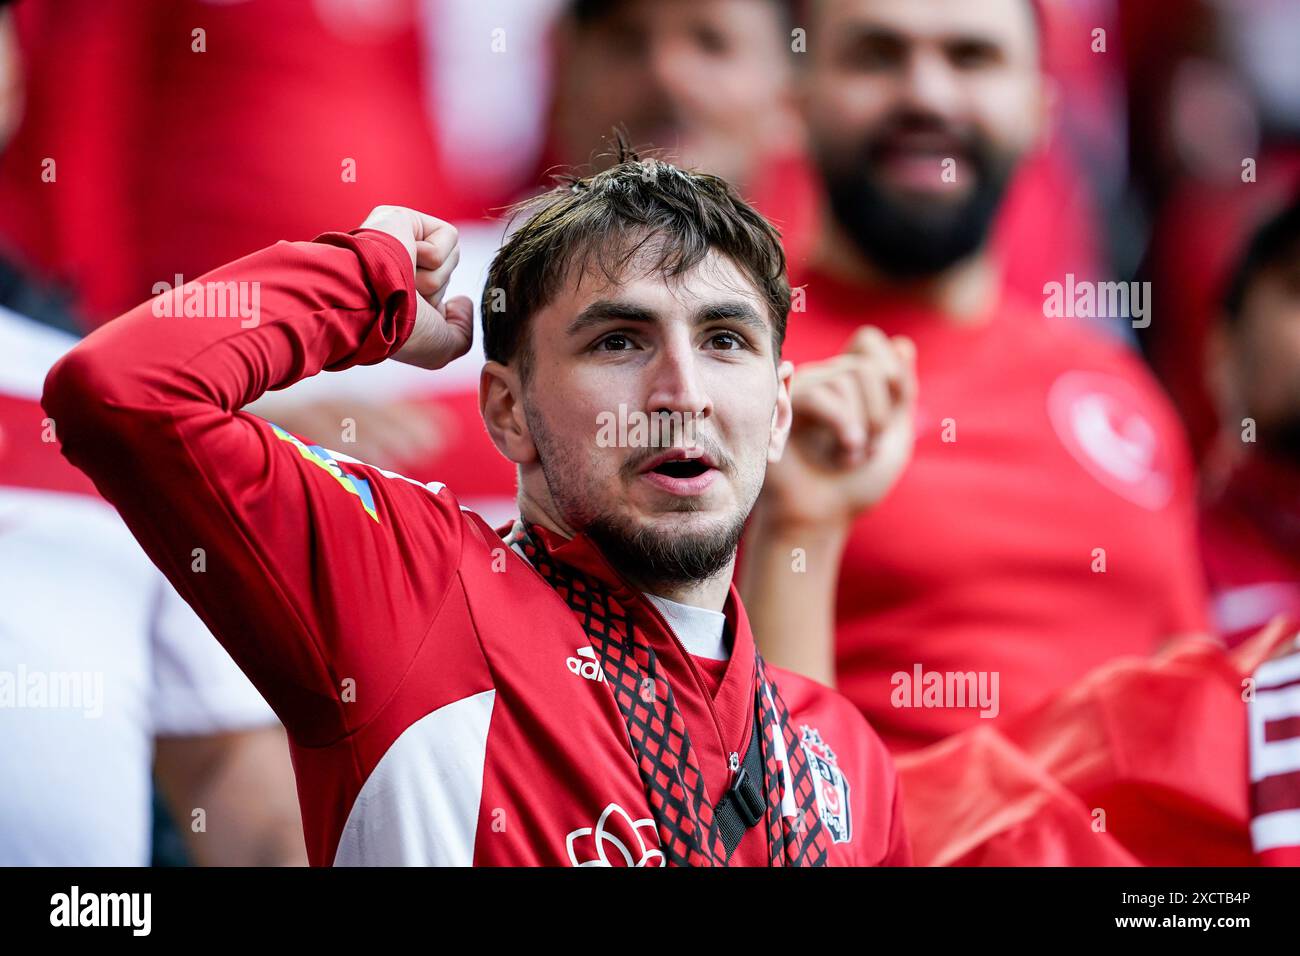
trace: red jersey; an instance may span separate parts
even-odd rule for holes
[[[1231,647],[1279,616],[1300,628],[1300,469],[1256,454],[1247,456],[1206,502],[1201,515],[1202,556],[1209,584],[1215,626]]]
[[[838,686],[865,714],[893,751],[909,751],[991,718],[1021,713],[1098,666],[1121,654],[1148,654],[1172,634],[1204,631],[1203,584],[1196,558],[1192,473],[1176,417],[1151,377],[1126,350],[1065,321],[1049,321],[1027,306],[1005,298],[985,321],[961,326],[814,273],[806,284],[806,313],[792,313],[784,356],[798,363],[836,355],[861,323],[915,339],[919,387],[914,457],[888,497],[856,521],[845,552],[836,601]],[[972,675],[986,701],[928,695],[936,679],[950,689],[953,675]]]
[[[589,664],[596,641],[555,585],[440,483],[422,484],[310,444],[239,409],[262,393],[321,371],[381,361],[403,344],[414,325],[413,269],[403,246],[387,235],[363,229],[354,235],[327,234],[313,243],[280,243],[189,284],[260,282],[260,319],[157,317],[150,302],[93,333],[50,372],[44,400],[70,461],[88,472],[149,553],[265,696],[289,730],[310,861],[320,864],[662,864],[671,851],[657,823],[615,679]],[[747,830],[731,862],[746,865],[770,862],[765,830],[803,808],[825,834],[825,862],[837,864],[907,863],[895,775],[887,752],[849,702],[814,682],[767,667],[795,737],[790,749],[764,737],[763,755],[783,791],[765,823]],[[637,635],[653,649],[695,751],[698,787],[712,804],[727,792],[755,725],[755,676],[762,673],[745,613],[733,588],[724,609],[734,648],[715,692],[649,600],[629,588],[582,535],[549,543],[551,564],[582,569],[594,586],[615,595]],[[787,787],[790,778],[811,782],[811,789]]]

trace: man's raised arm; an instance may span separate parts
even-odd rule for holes
[[[443,302],[446,281],[457,260],[455,229],[437,219],[396,207],[379,207],[354,234],[329,233],[310,243],[278,243],[151,300],[96,331],[56,364],[47,378],[43,403],[69,461],[86,472],[123,517],[141,544],[271,703],[291,733],[304,743],[328,742],[364,723],[425,633],[416,622],[442,598],[459,553],[460,513],[446,489],[416,485],[323,450],[239,410],[262,393],[320,372],[396,358],[429,368],[439,367],[469,349],[473,308],[465,298]],[[367,695],[350,708],[340,707],[340,683],[367,679]],[[372,655],[358,653],[364,638],[383,643]]]

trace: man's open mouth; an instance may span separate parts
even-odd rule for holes
[[[708,466],[699,459],[679,459],[665,462],[650,470],[674,478],[690,478],[699,476],[709,470]]]
[[[639,474],[662,491],[681,496],[694,496],[704,493],[721,474],[711,457],[696,450],[692,454],[682,448],[674,448],[659,455],[644,464]]]

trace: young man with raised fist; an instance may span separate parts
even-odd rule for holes
[[[779,357],[791,297],[777,235],[723,180],[628,156],[616,167],[538,197],[493,263],[482,305],[486,355],[479,404],[493,442],[518,467],[518,521],[495,531],[438,482],[423,485],[325,449],[240,410],[261,394],[318,373],[391,359],[436,371],[471,345],[472,303],[444,296],[458,254],[455,229],[409,208],[379,207],[359,230],[265,248],[185,286],[183,315],[163,316],[148,302],[91,335],[51,371],[43,401],[71,461],[90,475],[150,554],[275,708],[290,733],[310,859],[319,864],[600,865],[871,865],[909,862],[894,773],[886,750],[851,704],[815,682],[763,664],[731,579],[737,542],[770,463],[781,455],[791,423],[790,366]],[[906,344],[877,339],[882,417],[896,422],[910,415],[913,375]],[[245,286],[254,316],[212,306]],[[677,423],[668,442],[647,442],[645,421]],[[609,430],[612,415],[634,427]]]

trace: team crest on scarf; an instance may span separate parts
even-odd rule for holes
[[[839,768],[833,751],[822,739],[818,729],[803,725],[801,729],[801,745],[808,759],[808,763],[814,779],[817,806],[822,824],[835,843],[848,843],[851,838],[850,792],[849,783]]]

